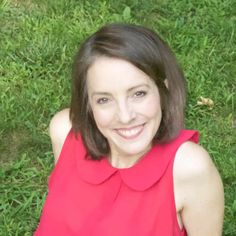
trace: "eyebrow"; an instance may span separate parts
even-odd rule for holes
[[[136,86],[135,86],[128,89],[128,93],[129,92],[136,89],[140,87],[146,87],[150,88],[151,87],[147,84],[141,84]]]
[[[134,86],[132,87],[127,90],[129,92],[138,88],[141,87],[146,86],[144,87],[150,88],[150,85],[146,84],[140,84],[136,86]],[[102,92],[96,91],[92,93],[91,96],[92,97],[96,95],[99,95],[108,96],[112,94],[108,92]]]

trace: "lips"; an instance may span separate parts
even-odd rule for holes
[[[129,128],[124,128],[116,129],[116,132],[122,137],[126,139],[133,139],[139,136],[141,132],[142,132],[144,128],[144,124],[136,126]]]

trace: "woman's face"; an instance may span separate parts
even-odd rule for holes
[[[143,72],[127,61],[115,58],[98,57],[88,70],[87,79],[89,101],[97,127],[107,140],[110,146],[111,152],[111,158],[125,158],[138,159],[150,149],[152,144],[152,141],[160,125],[162,114],[158,89],[154,82]]]

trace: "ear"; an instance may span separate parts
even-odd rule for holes
[[[165,78],[164,83],[167,89],[169,88],[168,84],[168,80],[166,79]]]

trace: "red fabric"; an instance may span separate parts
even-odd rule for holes
[[[71,130],[68,135],[65,142],[58,162],[50,177],[49,184],[49,192],[43,210],[39,226],[34,236],[147,236],[186,236],[185,230],[180,230],[177,222],[173,188],[173,165],[175,154],[179,146],[184,142],[189,140],[194,142],[198,142],[198,133],[195,131],[183,130],[176,139],[166,144],[156,144],[140,161],[130,168],[122,169],[113,168],[105,158],[100,161],[96,161],[84,159],[85,151],[80,135],[77,140]]]

